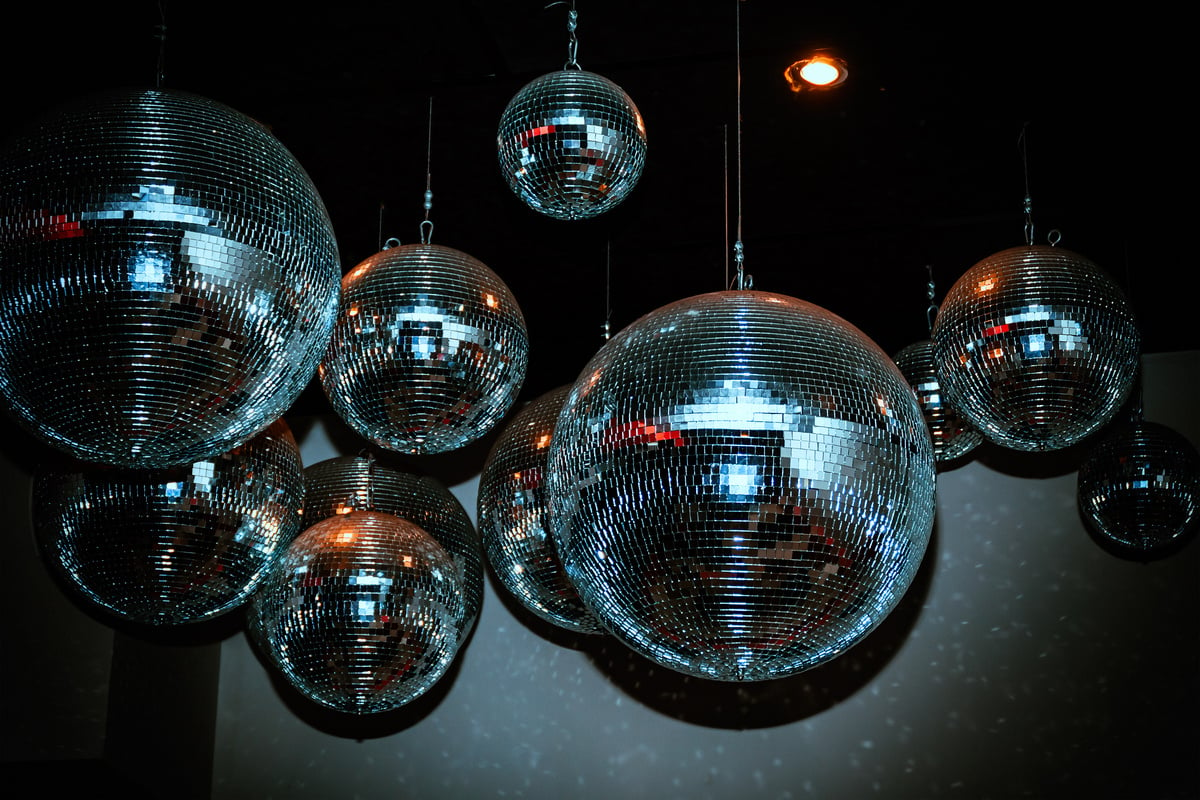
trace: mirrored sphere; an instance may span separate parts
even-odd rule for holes
[[[893,358],[899,369],[915,392],[931,436],[935,458],[938,462],[949,462],[967,454],[983,441],[983,436],[947,403],[934,367],[933,343],[929,340],[922,340],[904,348]]]
[[[358,433],[378,445],[397,451],[416,454],[451,451],[482,437],[507,414],[525,378],[529,347],[524,318],[516,300],[502,280],[479,260],[451,248],[426,243],[389,248],[365,260],[343,278],[341,304],[330,347],[319,370],[323,387],[336,412]]]
[[[526,608],[541,618],[564,629],[582,633],[602,633],[604,629],[583,604],[565,572],[549,535],[549,500],[545,474],[549,448],[559,413],[570,389],[569,384],[538,397],[515,414],[494,444],[483,469],[479,484],[478,515],[481,535],[489,561],[504,587]]]
[[[1034,246],[1008,249],[988,257],[970,268],[952,287],[940,309],[933,328],[936,371],[950,403],[988,439],[1005,447],[1024,451],[1057,450],[1079,442],[1112,419],[1133,384],[1138,364],[1140,339],[1132,311],[1117,284],[1088,259],[1059,247]]]
[[[0,155],[0,395],[18,420],[45,441],[83,460],[142,468],[184,464],[235,448],[281,416],[308,383],[327,344],[335,313],[340,269],[332,227],[316,188],[295,159],[264,126],[212,100],[173,91],[133,90],[86,98],[52,115],[13,140]]]
[[[497,138],[500,168],[511,189],[533,210],[551,217],[568,220],[591,218],[611,209],[625,199],[641,177],[646,155],[646,129],[639,111],[625,91],[605,77],[581,70],[566,69],[537,78],[518,91],[501,116]]]
[[[1078,498],[1083,517],[1098,536],[1133,555],[1154,557],[1195,532],[1200,516],[1200,455],[1186,438],[1166,426],[1138,420],[1135,424],[1120,426],[1098,443],[1081,464],[1078,476]]]
[[[306,527],[331,517],[348,514],[355,509],[376,511],[396,516],[416,524],[446,549],[453,561],[462,592],[465,617],[464,635],[471,630],[481,610],[483,594],[483,552],[479,534],[466,511],[452,493],[438,481],[429,477],[410,474],[379,462],[371,456],[334,457],[314,464],[304,469],[305,491],[304,519]]]
[[[252,599],[248,621],[252,638],[293,686],[308,699],[340,711],[361,714],[397,709],[425,693],[442,677],[454,659],[464,626],[463,595],[451,557],[435,540],[411,522],[380,512],[357,511],[327,519],[305,530],[279,558]]]
[[[566,570],[589,609],[632,648],[663,665],[692,675],[725,680],[759,680],[789,675],[830,660],[860,640],[893,609],[917,573],[932,530],[935,475],[932,447],[916,397],[891,359],[853,325],[820,307],[782,295],[739,291],[700,295],[665,306],[635,322],[603,347],[581,374],[565,402],[552,440],[548,464],[553,534]]]
[[[83,465],[38,471],[33,488],[33,519],[42,557],[68,584],[105,611],[135,623],[155,625],[194,622],[212,618],[241,605],[257,587],[266,569],[301,529],[302,467],[298,448],[286,424],[281,419],[251,441],[227,453],[180,467],[140,470]]]

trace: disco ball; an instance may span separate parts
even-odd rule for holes
[[[455,573],[462,589],[465,618],[464,633],[471,630],[481,610],[483,594],[483,555],[480,537],[467,513],[451,492],[435,479],[406,473],[379,463],[372,457],[334,457],[304,469],[305,491],[304,520],[308,527],[330,517],[347,514],[355,509],[376,511],[396,516],[415,524],[430,535],[449,553],[455,564]]]
[[[930,433],[936,461],[948,462],[966,455],[983,441],[982,435],[967,422],[946,402],[934,366],[933,342],[929,340],[923,340],[903,348],[896,356],[894,360],[916,395],[925,417],[926,424]]]
[[[1081,464],[1078,477],[1078,499],[1084,518],[1098,537],[1124,551],[1150,557],[1163,553],[1192,533],[1200,516],[1200,455],[1186,438],[1166,426],[1143,421],[1121,427],[1100,441]]]
[[[1107,423],[1118,410],[1134,381],[1139,359],[1139,334],[1130,308],[1118,286],[1090,260],[1058,247],[1033,246],[1009,249],[990,256],[970,268],[951,288],[936,318],[933,331],[935,367],[949,402],[988,439],[1010,449],[1031,451],[1060,449],[1078,442]]]
[[[500,167],[510,187],[530,208],[551,217],[568,220],[586,219],[604,213],[623,201],[639,180],[646,158],[646,135],[644,121],[630,97],[615,83],[599,75],[576,69],[566,69],[539,77],[522,88],[510,102],[501,117],[497,139]]]
[[[39,471],[33,487],[33,517],[40,548],[48,564],[87,599],[115,616],[141,624],[177,624],[209,619],[241,605],[256,588],[266,569],[300,530],[303,493],[302,465],[298,448],[286,424],[280,419],[263,433],[233,451],[186,466],[148,470],[87,466]]]
[[[485,435],[510,409],[525,377],[529,345],[523,315],[508,287],[494,272],[473,257],[451,248],[429,244],[414,244],[383,250],[357,266],[343,278],[341,303],[330,346],[320,369],[322,384],[336,412],[359,434],[381,446],[412,454],[435,453],[457,449]]]
[[[393,710],[421,696],[439,680],[451,664],[464,630],[463,594],[451,557],[435,540],[411,522],[380,512],[357,511],[323,520],[304,531],[272,567],[259,592],[252,597],[248,622],[252,638],[294,687],[311,700],[339,711],[362,714]]]
[[[14,140],[0,155],[0,393],[13,414],[40,438],[84,460],[140,468],[183,464],[233,449],[282,415],[308,383],[326,346],[333,321],[340,274],[333,231],[320,197],[304,170],[264,126],[214,101],[173,91],[151,90],[106,94],[71,105]]]
[[[785,296],[738,290],[704,295],[675,302],[640,319],[606,344],[585,368],[565,401],[551,444],[548,471],[553,533],[563,565],[587,606],[611,632],[659,664],[693,675],[724,680],[759,680],[786,676],[830,660],[867,635],[897,604],[916,574],[932,532],[935,477],[932,447],[916,397],[893,362],[859,330],[825,309]]]
[[[549,536],[549,499],[545,483],[545,473],[550,444],[559,413],[571,387],[564,386],[535,399],[514,416],[495,443],[484,466],[479,485],[478,510],[480,530],[490,563],[505,588],[526,608],[544,620],[570,631],[582,633],[603,633],[603,628],[582,603],[574,587],[567,577]]]

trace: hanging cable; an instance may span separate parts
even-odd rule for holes
[[[724,203],[724,279],[723,285],[727,290],[730,286],[729,267],[729,253],[730,249],[729,238],[729,170],[728,145],[728,126],[726,123],[723,127],[724,187],[723,197]]]
[[[736,271],[735,283],[738,290],[752,288],[752,279],[744,273],[744,246],[742,240],[742,185],[743,181],[742,162],[742,120],[741,91],[742,87],[741,54],[740,4],[744,0],[735,0],[736,10],[736,62],[737,72],[736,95],[736,157],[737,179],[737,224],[736,239],[733,252]]]
[[[426,188],[424,194],[424,203],[425,217],[420,226],[420,240],[422,244],[429,244],[434,227],[430,216],[433,198],[431,186],[432,182],[432,136],[433,98],[432,95],[429,99],[427,140],[427,163]]]
[[[385,205],[381,200],[379,205],[378,220],[378,244],[379,250],[385,249],[384,243],[383,232]]]
[[[611,336],[611,240],[606,240],[606,266],[605,289],[605,319],[602,327],[604,340],[607,342]]]
[[[1018,139],[1018,145],[1021,150],[1025,184],[1024,209],[1025,220],[1024,227],[1025,241],[1027,246],[1032,246],[1034,241],[1034,227],[1032,213],[1032,201],[1030,189],[1027,138],[1028,121],[1023,126]]]
[[[155,37],[159,43],[157,58],[156,73],[156,79],[155,83],[156,89],[161,89],[165,79],[165,52],[166,34],[167,28],[165,14],[165,6],[162,0],[159,0],[158,6],[160,17],[160,23],[155,26]]]
[[[367,458],[368,462],[367,469],[367,477],[365,490],[366,500],[366,510],[374,510],[374,505],[373,488],[376,459],[373,451],[367,451]]]

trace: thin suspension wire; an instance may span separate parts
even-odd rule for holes
[[[604,340],[607,342],[611,336],[611,316],[612,312],[611,301],[611,240],[606,240],[606,264],[605,287],[605,309],[606,307],[605,319],[602,327]]]
[[[432,187],[432,141],[433,119],[433,99],[432,95],[429,100],[427,139],[427,178],[424,196],[424,203],[425,217],[420,227],[422,244],[428,244],[433,231],[433,223],[430,217],[433,198]]]
[[[366,496],[366,510],[374,510],[373,484],[374,484],[376,458],[372,451],[367,451],[367,465]]]
[[[378,247],[381,252],[384,248],[383,228],[384,220],[385,204],[381,201],[379,205],[378,220]]]
[[[730,286],[729,269],[729,254],[730,250],[729,237],[729,163],[728,140],[728,124],[723,126],[724,187],[724,251],[724,281],[723,286],[727,288]]]
[[[1028,121],[1023,126],[1018,139],[1018,145],[1021,150],[1025,184],[1024,209],[1025,218],[1024,229],[1026,245],[1032,247],[1034,240],[1034,226],[1032,214],[1032,201],[1030,188],[1027,137]]]
[[[159,0],[158,5],[160,17],[160,23],[155,26],[156,32],[155,36],[158,40],[159,44],[156,69],[156,89],[161,89],[165,79],[165,52],[166,34],[167,28],[166,23],[165,6],[163,0]]]
[[[742,164],[742,116],[741,93],[742,88],[740,7],[742,0],[735,0],[736,10],[736,60],[737,74],[736,97],[736,157],[737,179],[737,229],[734,247],[734,259],[737,271],[736,280],[737,290],[747,289],[744,271],[744,247],[742,241],[742,185],[743,181]]]
[[[1140,359],[1139,360],[1135,384],[1136,394],[1134,399],[1132,412],[1133,416],[1132,422],[1136,424],[1142,422],[1144,418],[1144,376]],[[1130,265],[1128,237],[1123,240],[1123,256],[1125,279],[1125,290],[1126,300],[1130,308],[1134,310],[1134,316],[1137,317],[1136,307],[1133,294],[1133,283]]]

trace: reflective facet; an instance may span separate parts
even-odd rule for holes
[[[336,412],[359,434],[381,446],[407,453],[437,453],[459,448],[483,436],[503,418],[515,400],[525,376],[529,345],[523,315],[507,286],[491,269],[465,253],[439,245],[417,244],[386,249],[362,262],[343,278],[341,305],[330,346],[320,370],[322,385]]]
[[[1063,248],[1036,246],[1007,249],[977,263],[954,284],[940,308],[933,331],[936,371],[950,403],[989,440],[1011,449],[1032,451],[1061,449],[1078,442],[1111,420],[1131,388],[1138,365],[1140,338],[1131,310],[1118,286],[1092,262]]]
[[[304,470],[305,490],[304,520],[307,527],[330,517],[348,514],[355,509],[376,511],[396,516],[416,524],[445,548],[453,560],[462,592],[465,617],[464,634],[471,630],[481,610],[483,594],[483,553],[479,535],[466,511],[450,491],[434,478],[410,474],[380,463],[372,457],[353,456],[334,458],[313,464]]]
[[[612,81],[590,72],[566,69],[537,78],[518,91],[505,110],[499,124],[498,149],[501,170],[510,187],[529,207],[550,217],[571,220],[595,217],[620,203],[636,185],[644,166],[646,154],[646,134],[643,119],[630,97]]]
[[[1152,556],[1160,553],[1192,533],[1200,520],[1200,455],[1188,440],[1177,432],[1163,425],[1141,421],[1135,424],[1121,426],[1100,441],[1081,464],[1078,477],[1078,499],[1083,516],[1095,533],[1118,548],[1137,555]]]
[[[583,604],[565,572],[549,535],[549,498],[545,480],[546,465],[555,425],[570,386],[563,386],[534,400],[514,415],[494,444],[482,472],[479,487],[478,514],[481,536],[492,568],[505,587],[525,608],[554,625],[579,633],[603,633],[603,628]]]
[[[741,291],[702,295],[670,304],[640,319],[604,346],[583,371],[564,404],[551,445],[548,468],[553,530],[559,555],[584,602],[609,630],[655,662],[689,674],[725,680],[760,680],[792,674],[830,660],[863,638],[894,608],[916,574],[932,530],[935,475],[932,448],[916,398],[893,362],[858,329],[824,309],[787,296]]]
[[[364,714],[393,710],[421,696],[441,678],[452,662],[465,625],[462,593],[451,557],[435,540],[411,522],[380,512],[359,511],[322,520],[302,533],[278,559],[251,602],[247,621],[253,639],[294,687],[311,700],[343,712]]]
[[[328,340],[334,317],[340,272],[332,227],[316,189],[296,160],[262,125],[218,103],[178,92],[150,90],[106,94],[67,107],[15,139],[0,156],[0,393],[15,416],[42,439],[84,460],[134,467],[160,467],[186,463],[233,449],[282,415],[310,380]]]
[[[933,342],[929,340],[923,340],[903,348],[895,357],[895,362],[913,390],[921,407],[930,433],[936,461],[947,462],[963,457],[983,441],[983,436],[949,405],[942,391],[934,366]]]
[[[303,483],[300,453],[287,425],[280,419],[263,433],[233,451],[186,466],[148,470],[91,466],[40,471],[34,482],[33,515],[40,548],[47,563],[86,598],[113,615],[141,624],[176,624],[206,620],[239,606],[249,597],[276,556],[300,532]]]

